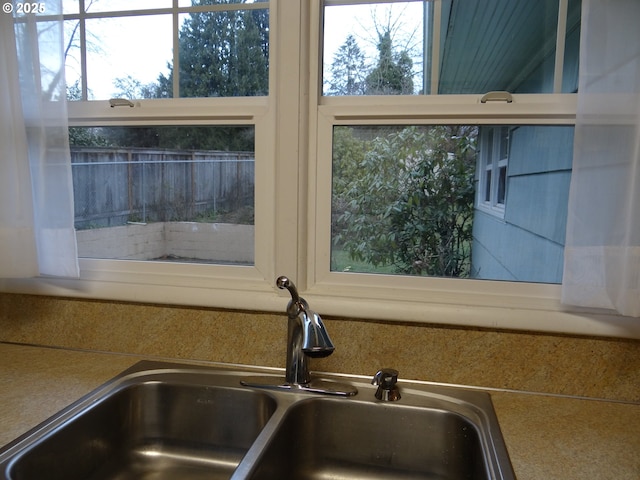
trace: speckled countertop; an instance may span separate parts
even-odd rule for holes
[[[640,405],[569,397],[501,391],[490,391],[514,469],[519,480],[558,479],[595,479],[638,480],[640,476]],[[34,347],[0,343],[0,445],[4,445],[138,361],[142,358],[134,356]]]

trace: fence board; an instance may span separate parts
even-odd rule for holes
[[[75,219],[77,229],[123,225],[128,222],[187,221],[225,211],[230,211],[254,205],[255,157],[253,152],[189,151],[131,148],[96,148],[72,147],[71,154],[75,203]]]

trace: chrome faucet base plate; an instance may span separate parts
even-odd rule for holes
[[[358,391],[354,386],[328,380],[314,379],[305,384],[294,384],[287,382],[283,377],[257,376],[244,378],[240,383],[245,386],[250,387],[277,390],[301,391],[314,393],[340,396],[347,397],[356,395]]]

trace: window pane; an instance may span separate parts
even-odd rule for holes
[[[482,145],[482,147],[486,152],[486,162],[485,162],[487,166],[491,166],[493,162],[494,136],[495,129],[486,129],[485,140],[486,145]]]
[[[149,9],[168,8],[172,7],[172,0],[103,0],[90,2],[85,0],[85,7],[87,12],[95,13],[98,12],[125,11]]]
[[[79,0],[62,0],[63,15],[64,14],[75,14],[79,13]]]
[[[498,183],[497,200],[497,204],[504,205],[506,196],[506,191],[507,167],[500,167],[498,173]]]
[[[38,42],[34,46],[38,51],[39,55],[35,58],[35,62],[30,68],[38,69],[40,76],[40,86],[44,100],[57,100],[64,95],[63,83],[60,78],[60,63],[62,59],[58,46],[59,45],[60,25],[55,21],[40,20],[35,23],[18,21],[15,25],[15,32],[19,58],[28,61],[32,60],[27,52],[20,51],[23,47],[22,43],[29,47],[29,42],[33,41]],[[23,13],[15,16],[34,17],[32,13]],[[22,88],[30,84],[31,80],[26,80]],[[36,37],[33,36],[34,31],[32,27],[36,29]],[[7,122],[8,118],[3,118],[2,122]],[[29,71],[25,67],[25,72]]]
[[[574,93],[578,91],[579,52],[581,25],[581,8],[582,0],[569,0],[567,18],[567,28],[565,36],[565,50],[561,93]]]
[[[423,40],[423,19],[424,7],[422,2],[406,2],[326,6],[324,10],[323,89],[324,95],[365,95],[412,94],[421,93],[424,49]]]
[[[87,19],[87,83],[90,99],[101,100],[117,97],[133,98],[152,98],[160,96],[159,89],[169,76],[168,67],[172,59],[172,24],[171,15],[151,15],[132,17],[97,19]],[[77,74],[67,79],[69,85],[74,85],[78,79]],[[67,61],[67,71],[71,70]]]
[[[79,25],[77,20],[64,20],[64,37],[65,47],[68,52],[65,57],[65,77],[67,88],[67,98],[70,100],[82,100],[82,89],[81,77],[82,73],[81,66],[81,53]]]
[[[259,96],[268,94],[269,42],[269,15],[266,9],[209,12],[180,15],[180,55],[180,97],[218,97],[241,96]]]
[[[70,129],[70,136],[78,248],[80,257],[149,260],[192,261],[229,264],[253,264],[254,244],[254,127],[182,126],[178,127],[76,127]]]
[[[376,2],[341,5],[327,0],[324,12],[323,95],[419,94],[426,93],[451,94],[481,94],[502,89],[514,93],[552,93],[554,88],[556,42],[559,6],[559,0],[485,0],[459,0],[439,3],[437,9],[434,1],[396,2]],[[577,77],[581,0],[570,0],[567,17],[562,92],[574,92],[577,88]],[[433,35],[440,35],[436,43]],[[434,45],[439,47],[434,53]]]
[[[491,189],[492,171],[489,169],[487,169],[485,179],[484,193],[484,197],[483,198],[484,202],[490,203],[491,201]]]
[[[85,0],[84,4],[86,13],[140,10],[147,9],[172,8],[172,0],[107,0],[93,1]],[[76,13],[80,13],[80,4],[79,0],[62,0],[64,14]]]
[[[332,226],[331,271],[343,271],[554,283],[561,282],[565,224],[573,145],[573,126],[509,126],[510,142],[508,165],[497,167],[495,182],[491,182],[491,170],[486,170],[481,195],[476,196],[481,158],[475,154],[483,150],[481,142],[488,138],[482,131],[496,127],[450,125],[415,126],[335,126],[333,134]],[[501,204],[501,216],[491,215],[482,204],[493,199]]]
[[[525,92],[530,93],[548,91],[541,83],[543,78],[553,79],[555,40],[558,10],[558,0],[529,1],[517,0],[493,0],[486,2],[478,2],[474,0],[464,0],[450,3],[450,8],[443,13],[441,42],[444,46],[439,86],[440,93],[480,94],[495,90],[506,90],[512,92],[521,92],[521,83],[534,74],[537,78]],[[550,56],[551,60],[547,65],[543,61]]]
[[[499,138],[500,145],[499,160],[503,159],[508,158],[508,149],[509,135],[508,137],[509,132],[507,127],[501,127],[499,131],[500,133],[500,140]]]

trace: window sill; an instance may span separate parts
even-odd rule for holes
[[[560,285],[549,285],[451,279],[421,279],[397,277],[357,275],[332,273],[325,279],[300,292],[315,310],[325,316],[491,329],[640,339],[640,322],[636,319],[614,315],[606,311],[575,309],[559,304]],[[267,278],[254,267],[215,267],[216,275],[212,275],[211,267],[203,265],[167,265],[160,274],[146,262],[111,262],[112,269],[92,270],[84,268],[81,279],[40,278],[30,279],[0,279],[1,292],[133,302],[258,311],[285,312],[287,294],[275,289],[273,278]]]
[[[493,207],[484,202],[478,203],[477,201],[475,208],[480,211],[501,220],[504,220],[505,210],[504,206],[500,207],[497,206]]]

